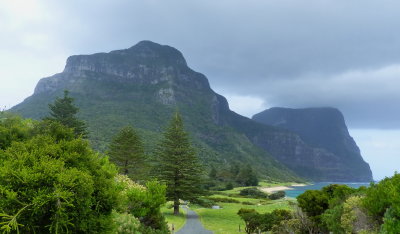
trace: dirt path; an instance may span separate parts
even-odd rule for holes
[[[186,210],[187,214],[187,219],[185,225],[175,234],[213,234],[213,232],[205,229],[201,223],[199,219],[199,216],[193,211],[186,208],[182,208]]]

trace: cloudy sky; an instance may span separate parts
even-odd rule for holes
[[[370,163],[376,180],[391,175],[400,168],[400,46],[400,2],[393,0],[252,0],[245,1],[233,0],[194,0],[190,1],[174,0],[90,0],[82,1],[74,0],[62,1],[40,0],[0,0],[0,109],[9,108],[31,95],[39,79],[62,71],[67,57],[74,54],[85,54],[127,48],[142,40],[150,40],[175,47],[183,53],[191,67],[207,76],[214,90],[227,97],[233,110],[248,117],[272,106],[295,107],[333,106],[340,109],[344,114],[351,133],[360,147],[365,160]]]

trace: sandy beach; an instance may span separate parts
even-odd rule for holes
[[[294,189],[293,188],[286,186],[274,186],[272,187],[263,187],[259,189],[262,191],[268,193],[273,193],[279,191],[290,190]],[[295,187],[307,186],[307,184],[303,184],[297,183],[299,184],[293,184],[290,186]]]

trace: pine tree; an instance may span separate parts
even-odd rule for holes
[[[179,214],[180,199],[192,201],[194,200],[204,193],[201,187],[202,181],[202,168],[194,149],[191,145],[189,139],[188,134],[185,132],[182,119],[178,112],[176,113],[172,119],[167,129],[164,134],[164,138],[160,143],[157,156],[158,158],[157,168],[159,180],[166,183],[167,187],[167,199],[174,201],[174,213],[175,215]]]
[[[236,181],[238,183],[241,185],[246,186],[257,186],[258,184],[258,179],[256,174],[253,170],[251,166],[248,164],[245,165],[245,166],[241,168],[237,176]]]
[[[109,147],[109,152],[110,160],[118,165],[123,174],[130,176],[132,179],[137,181],[142,179],[145,177],[146,169],[147,169],[146,158],[142,141],[134,129],[130,126],[126,126],[119,131],[114,137]]]
[[[69,96],[69,91],[65,90],[64,93],[64,97],[62,98],[57,97],[53,104],[49,104],[50,113],[50,117],[45,118],[51,120],[59,122],[65,126],[73,129],[76,137],[80,137],[86,138],[88,133],[87,132],[86,125],[83,121],[78,119],[76,116],[80,109],[73,104],[74,99]]]

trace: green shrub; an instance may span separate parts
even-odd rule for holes
[[[268,198],[268,195],[265,193],[256,188],[245,188],[247,189],[242,189],[239,194],[242,196],[254,198]]]
[[[235,199],[222,197],[207,197],[207,199],[215,202],[231,203],[239,203],[241,202]]]
[[[283,221],[292,219],[292,215],[290,211],[281,209],[276,209],[270,213],[260,214],[253,209],[247,209],[243,208],[238,211],[238,215],[243,219],[246,225],[245,229],[247,233],[253,233],[258,231],[265,232],[270,231],[274,226],[278,225]]]
[[[215,203],[215,202],[206,198],[198,198],[194,203],[203,207],[207,208],[211,208]]]
[[[256,205],[254,203],[246,201],[243,201],[242,204],[245,205]]]
[[[131,214],[125,213],[118,213],[115,211],[113,211],[113,220],[115,227],[114,226],[114,231],[111,233],[120,234],[124,234],[129,233],[136,234],[140,234],[139,230],[141,225],[139,220]]]
[[[226,190],[231,190],[235,187],[234,186],[232,182],[230,182],[226,184],[225,189]]]
[[[87,142],[80,139],[65,140],[56,138],[50,135],[37,135],[31,139],[21,142],[13,142],[10,146],[0,153],[0,211],[4,214],[0,218],[1,228],[6,231],[19,231],[25,233],[40,233],[71,232],[75,233],[90,232],[104,233],[112,228],[112,221],[111,212],[118,202],[114,178],[116,171],[115,166],[109,163],[108,159],[93,152],[89,147]]]
[[[158,183],[157,181],[151,181],[147,182],[145,186],[140,185],[132,181],[128,176],[124,175],[117,175],[116,180],[121,192],[121,203],[120,210],[123,212],[127,212],[138,218],[143,225],[152,229],[159,230],[166,230],[167,226],[164,218],[161,213],[160,209],[162,205],[166,204],[166,186]]]
[[[280,191],[273,193],[269,195],[268,196],[269,199],[273,200],[277,200],[285,197],[286,194],[285,191]]]

